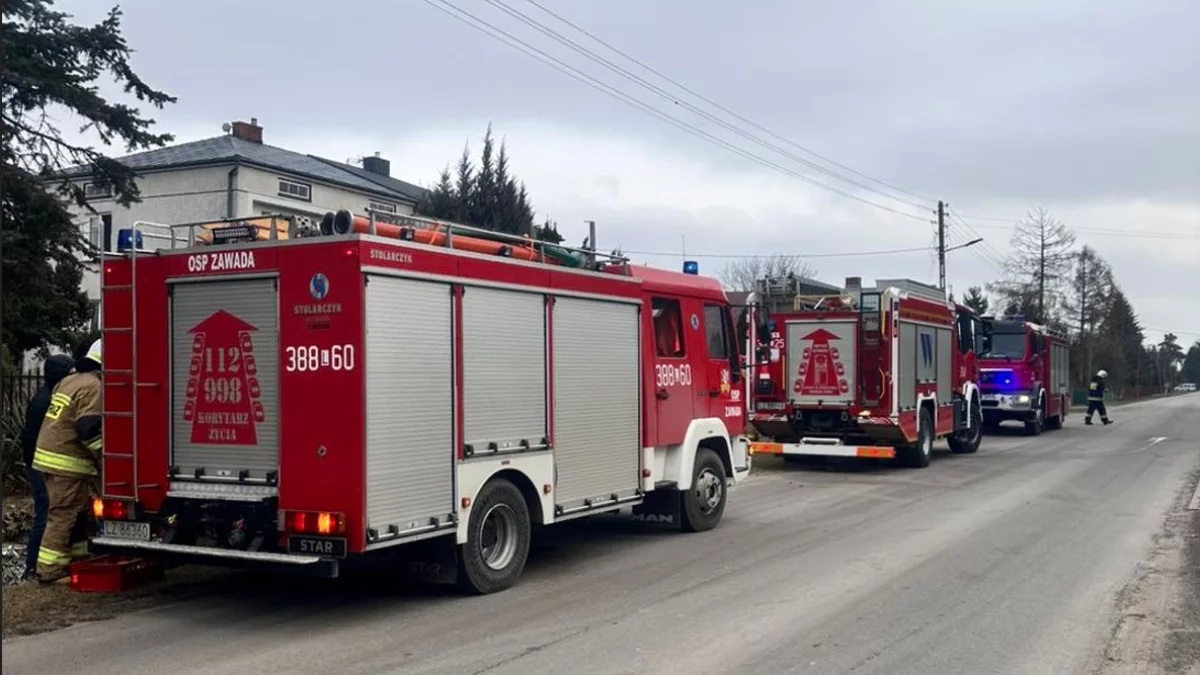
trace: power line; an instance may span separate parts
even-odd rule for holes
[[[533,18],[500,0],[484,0],[502,11],[565,46],[675,105],[680,106],[768,150],[773,151],[801,164],[864,190],[918,209],[927,209],[928,205],[896,197],[828,169],[746,131],[698,107],[680,99],[675,95],[599,55]],[[700,97],[667,77],[608,45],[593,35],[551,13],[556,18],[571,26],[629,60],[696,96]],[[530,2],[544,11],[550,12],[536,3]],[[720,105],[709,102],[719,109],[725,110]]]
[[[852,173],[863,178],[932,204],[936,200],[913,192],[856,170],[848,166],[839,163],[770,130],[691,89],[678,81],[662,73],[618,48],[603,40],[594,34],[549,9],[535,0],[525,0],[530,4],[536,7],[545,13],[640,67],[677,87],[683,91],[750,126],[804,153],[822,160],[832,165]]]
[[[1140,231],[1134,232],[1110,228],[1101,228],[1085,226],[1070,228],[1075,231],[1105,236],[1127,237],[1149,239],[1193,239],[1200,238],[1200,233],[1189,234],[1185,233],[1154,231]],[[962,217],[974,220],[980,220],[1009,223],[1009,226],[993,225],[976,225],[981,228],[1010,230],[1015,226],[1021,224],[1022,220],[1009,218],[971,215]]]
[[[714,135],[665,113],[575,68],[520,39],[445,0],[422,0],[428,5],[503,43],[524,53],[584,84],[621,101],[698,137],[716,144],[736,154],[759,164],[847,198],[911,219],[927,222],[927,218],[877,203],[820,182],[736,146]]]
[[[804,259],[850,257],[915,253],[926,253],[937,249],[932,246],[884,250],[805,254],[797,253],[745,254],[721,253],[699,253],[689,252],[685,255],[689,258],[740,259],[759,259],[781,257]],[[656,251],[641,251],[620,249],[622,254],[653,256],[676,257],[680,255],[679,251],[668,252]]]

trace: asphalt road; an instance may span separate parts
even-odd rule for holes
[[[1065,429],[1031,439],[1015,433],[987,438],[976,456],[940,454],[929,469],[796,467],[769,460],[758,461],[753,478],[733,491],[725,520],[716,531],[699,535],[655,532],[618,518],[596,519],[542,543],[519,587],[484,598],[462,598],[440,590],[405,591],[380,580],[318,584],[270,580],[265,587],[233,586],[224,594],[4,643],[4,675],[77,672],[95,675],[321,674],[358,675],[389,673],[524,675],[531,673],[843,674],[921,675],[1007,673],[1024,675],[1098,672],[1116,620],[1119,595],[1135,576],[1184,491],[1191,495],[1200,458],[1200,394],[1112,410],[1117,425],[1084,427],[1076,414]]]

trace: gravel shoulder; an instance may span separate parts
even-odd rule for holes
[[[1200,476],[1198,471],[1185,485],[1167,516],[1162,531],[1155,536],[1151,554],[1138,568],[1133,579],[1118,593],[1113,626],[1102,653],[1089,671],[1098,675],[1114,675],[1130,673],[1141,675],[1200,675],[1200,511],[1187,509]]]

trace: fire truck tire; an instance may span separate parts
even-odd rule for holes
[[[898,448],[898,455],[904,465],[915,468],[925,468],[931,463],[932,457],[934,438],[933,419],[928,409],[921,408],[918,419],[918,438],[915,444]]]
[[[960,434],[951,436],[948,440],[949,447],[954,454],[969,454],[974,453],[980,448],[983,430],[982,409],[976,404],[973,409],[968,428]]]
[[[531,520],[527,504],[520,490],[511,482],[501,477],[487,482],[476,498],[469,517],[467,542],[459,547],[459,565],[458,584],[463,591],[482,595],[504,590],[514,585],[521,575],[526,564],[532,536]]]
[[[711,530],[717,526],[723,516],[727,500],[727,492],[725,468],[717,454],[709,448],[700,448],[697,453],[693,473],[692,487],[681,494],[681,529],[685,532],[699,532]]]
[[[1025,422],[1025,431],[1026,435],[1040,435],[1046,427],[1045,402],[1043,397],[1039,397],[1039,404],[1033,419]]]

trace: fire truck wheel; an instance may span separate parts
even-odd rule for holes
[[[682,492],[681,529],[686,532],[700,532],[714,529],[721,519],[725,508],[727,491],[724,466],[716,453],[709,448],[700,448],[696,456],[691,489]]]
[[[1025,433],[1028,435],[1040,435],[1046,426],[1045,405],[1043,400],[1039,405],[1035,413],[1034,419],[1029,421],[1025,422]]]
[[[919,414],[918,421],[918,438],[916,444],[898,448],[898,454],[905,465],[915,468],[923,468],[930,465],[932,458],[934,438],[933,433],[933,421],[928,409],[922,408]]]
[[[531,520],[527,505],[519,489],[509,481],[501,478],[490,481],[483,487],[474,503],[469,520],[467,542],[459,547],[459,584],[465,591],[478,594],[488,594],[506,589],[514,585],[525,567],[531,540]]]
[[[983,425],[982,411],[977,403],[972,412],[968,428],[956,435],[951,436],[948,440],[948,444],[952,452],[958,454],[970,454],[976,452],[981,444]]]

